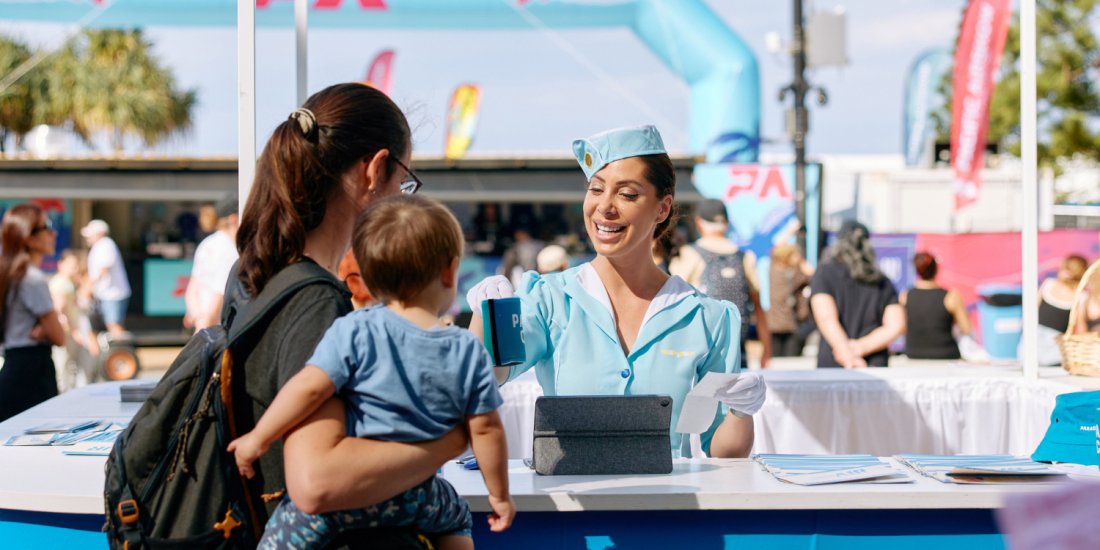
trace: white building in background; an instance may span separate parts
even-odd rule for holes
[[[922,169],[906,168],[902,155],[822,155],[814,159],[823,165],[823,226],[826,231],[836,230],[844,220],[853,218],[865,222],[875,233],[936,233],[1020,231],[1022,227],[1023,206],[1018,163],[1014,158],[983,170],[981,194],[978,202],[959,213],[954,212],[953,172],[949,167]],[[1071,211],[1064,207],[1055,207],[1055,179],[1053,173],[1040,174],[1040,195],[1038,201],[1041,231],[1059,227],[1100,227],[1100,207],[1086,207]],[[1092,189],[1091,200],[1095,200],[1100,189],[1100,168],[1075,167],[1074,171],[1059,177],[1058,188],[1063,194],[1069,189]],[[788,163],[792,158],[784,155],[763,158],[765,163]],[[1063,187],[1063,180],[1073,183]]]

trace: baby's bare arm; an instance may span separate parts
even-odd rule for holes
[[[317,366],[307,365],[289,380],[277,394],[271,405],[265,412],[250,434],[264,449],[314,413],[326,400],[335,394],[336,388],[327,374]]]
[[[490,494],[500,498],[508,498],[509,492],[507,470],[507,446],[503,426],[498,413],[494,411],[485,414],[468,416],[467,420],[472,448]]]

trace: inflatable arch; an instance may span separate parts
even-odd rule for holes
[[[690,86],[690,148],[696,154],[704,153],[708,162],[756,162],[760,143],[760,85],[757,61],[750,48],[707,7],[703,0],[311,0],[309,27],[495,29],[532,27],[533,22],[551,28],[629,27],[675,73]],[[236,24],[236,0],[89,0],[59,3],[51,0],[30,0],[4,6],[4,19],[29,19],[71,23],[80,21],[94,27],[127,27],[153,25],[188,26],[224,26]],[[263,27],[293,25],[293,0],[257,0],[256,24]]]

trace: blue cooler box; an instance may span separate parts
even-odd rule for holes
[[[978,286],[976,290],[979,295],[978,309],[983,347],[993,359],[1016,359],[1018,345],[1021,337],[1022,327],[1022,289],[1020,285],[991,284]]]

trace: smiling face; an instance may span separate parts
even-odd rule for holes
[[[660,198],[656,188],[647,178],[647,166],[639,157],[631,157],[609,163],[592,177],[586,192],[583,208],[586,230],[597,254],[607,257],[635,256],[650,258],[654,236],[655,226],[669,217],[673,201],[671,194]]]

